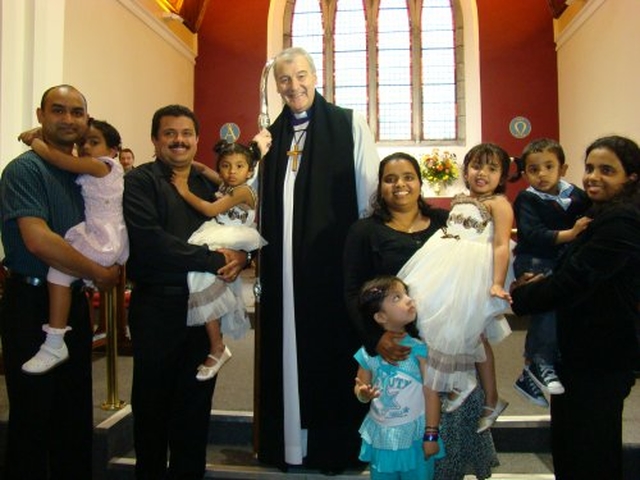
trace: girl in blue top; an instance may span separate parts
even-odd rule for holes
[[[370,463],[370,477],[375,480],[430,480],[434,478],[434,459],[444,457],[443,446],[439,436],[440,411],[441,407],[438,393],[423,386],[422,375],[426,364],[427,346],[419,340],[416,324],[416,310],[413,300],[407,295],[407,287],[399,278],[392,276],[380,276],[366,283],[360,291],[359,306],[363,318],[378,328],[393,332],[406,333],[400,343],[412,349],[408,358],[395,364],[386,363],[381,356],[370,356],[363,347],[354,355],[359,364],[354,390],[359,402],[372,403],[360,429],[362,444],[359,459]]]

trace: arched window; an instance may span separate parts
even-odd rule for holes
[[[461,64],[462,40],[461,15],[456,14],[457,0],[288,0],[284,22],[284,46],[301,46],[313,56],[318,72],[318,89],[328,100],[341,106],[357,110],[366,115],[377,140],[383,143],[447,143],[461,140],[460,104],[464,99],[462,89],[458,85],[456,64]]]

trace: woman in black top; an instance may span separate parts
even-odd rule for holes
[[[632,371],[640,353],[634,325],[639,320],[638,299],[640,287],[640,149],[636,143],[624,137],[612,136],[598,139],[587,148],[583,181],[586,192],[595,205],[589,214],[593,219],[586,230],[576,239],[555,272],[546,278],[519,279],[513,292],[513,311],[520,315],[556,309],[558,341],[561,359],[557,371],[566,390],[563,395],[554,396],[551,405],[553,459],[556,479],[602,478],[622,479],[622,414],[624,401],[635,381]]]
[[[386,360],[395,361],[405,358],[408,353],[404,348],[397,348],[390,331],[383,335],[383,329],[368,332],[359,315],[357,303],[359,290],[365,282],[379,275],[395,275],[409,258],[436,232],[446,224],[448,212],[444,210],[430,207],[421,196],[422,182],[418,163],[412,156],[402,153],[395,153],[383,159],[379,167],[379,181],[376,196],[373,202],[373,216],[357,221],[350,229],[345,246],[344,256],[345,270],[345,286],[348,306],[351,317],[355,322],[364,344],[370,354],[380,353]]]
[[[358,293],[364,282],[382,274],[395,275],[409,258],[435,233],[446,225],[448,211],[430,207],[421,196],[422,181],[418,161],[407,153],[394,153],[380,161],[377,192],[373,202],[373,216],[359,220],[350,228],[344,250],[345,285],[346,297],[350,315],[369,354],[379,354],[390,363],[406,359],[410,348],[401,346],[396,342],[401,335],[379,329],[368,328],[359,315],[357,305]],[[467,473],[474,473],[479,478],[488,478],[491,474],[491,467],[497,465],[497,459],[490,432],[476,433],[477,422],[483,403],[483,397],[480,389],[476,389],[459,409],[452,413],[442,415],[440,433],[445,444],[446,457],[436,463],[436,478],[447,480],[462,479]]]

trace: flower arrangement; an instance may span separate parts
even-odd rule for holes
[[[424,180],[428,182],[435,189],[452,184],[459,176],[459,167],[457,163],[457,158],[455,154],[445,150],[441,152],[437,149],[433,149],[431,153],[425,154],[420,159],[421,174]]]

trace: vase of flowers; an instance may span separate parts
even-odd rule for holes
[[[431,152],[423,155],[420,159],[421,174],[423,179],[429,184],[434,192],[438,195],[442,192],[442,188],[452,184],[459,176],[459,168],[457,162],[457,158],[455,154],[446,150],[441,152],[438,148],[434,148]]]

